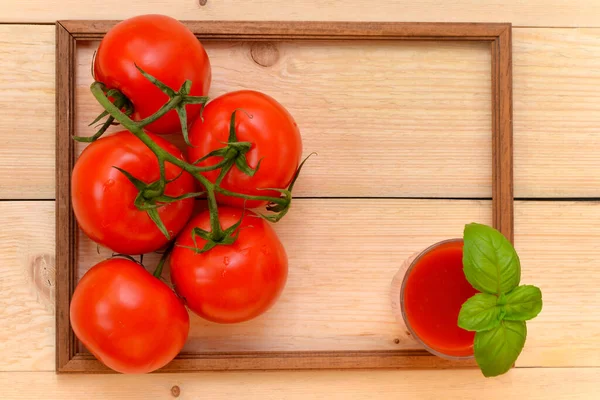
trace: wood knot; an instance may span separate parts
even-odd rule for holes
[[[200,6],[204,6],[206,5],[208,0],[199,0],[198,2]]]
[[[394,341],[395,344],[399,344],[400,342],[401,341],[397,338],[395,338]]]
[[[171,393],[173,397],[179,397],[181,392],[180,387],[176,385],[174,385],[171,389]]]
[[[279,57],[279,51],[277,47],[274,43],[270,42],[253,42],[251,48],[250,52],[252,58],[255,63],[264,67],[271,67],[278,61]]]
[[[50,254],[39,254],[32,257],[29,264],[29,272],[31,280],[33,283],[39,301],[48,305],[53,305],[55,282],[55,257]]]

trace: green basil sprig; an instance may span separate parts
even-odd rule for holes
[[[484,376],[489,377],[504,374],[511,368],[523,349],[527,331],[525,321],[536,317],[542,309],[542,297],[541,290],[535,286],[529,285],[519,286],[521,274],[520,260],[512,244],[498,231],[488,226],[474,223],[465,226],[464,235],[463,270],[466,278],[473,287],[481,292],[468,299],[462,306],[458,318],[458,326],[469,331],[475,331],[474,348],[474,356]]]

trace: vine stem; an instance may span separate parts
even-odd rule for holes
[[[172,242],[164,251],[159,261],[159,262],[152,275],[155,277],[160,279],[163,269],[164,265],[174,246],[174,242]]]
[[[212,183],[200,173],[216,169],[215,166],[201,167],[188,163],[178,158],[162,148],[152,140],[150,136],[142,128],[155,121],[170,111],[184,100],[185,95],[177,94],[173,97],[154,114],[142,120],[136,122],[131,119],[112,103],[105,93],[106,86],[99,82],[94,82],[91,86],[91,92],[103,108],[122,125],[144,143],[157,157],[161,171],[160,192],[164,191],[164,163],[168,162],[179,167],[193,176],[205,189],[207,194],[213,240],[217,242],[225,236],[219,221],[215,191],[229,196],[253,200],[265,201],[283,206],[287,205],[287,200],[280,197],[256,196],[246,195],[232,192]],[[217,164],[225,165],[229,160]]]

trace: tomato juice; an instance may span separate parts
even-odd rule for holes
[[[469,357],[473,355],[473,346],[474,332],[465,331],[457,325],[458,315],[462,304],[477,292],[464,277],[462,260],[463,250],[463,239],[456,239],[438,243],[430,247],[423,252],[412,262],[405,275],[400,295],[401,296],[402,314],[409,330],[429,351],[439,356],[452,358],[461,357]]]

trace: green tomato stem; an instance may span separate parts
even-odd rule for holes
[[[158,264],[153,273],[153,276],[160,279],[163,269],[165,263],[173,248],[174,244],[174,242],[172,242],[165,250],[160,259]]]
[[[247,195],[234,192],[230,191],[219,186],[218,186],[213,189],[223,195],[233,197],[242,198],[247,200],[266,201],[270,203],[273,203],[284,206],[287,204],[287,199],[280,197],[277,198],[268,196],[261,196]]]
[[[172,98],[166,103],[156,112],[146,118],[139,121],[135,122],[138,126],[143,127],[150,124],[154,122],[163,116],[170,111],[175,107],[182,101],[183,97],[179,95]]]

